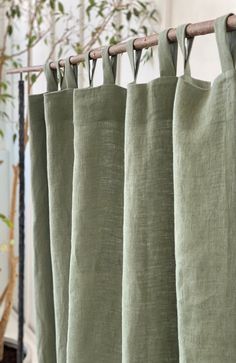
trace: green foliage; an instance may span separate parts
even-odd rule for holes
[[[33,84],[36,82],[37,78],[36,74],[34,73],[33,72],[30,76],[31,82]]]
[[[13,141],[14,144],[17,138],[17,134],[15,132],[12,137]]]
[[[0,102],[6,103],[8,99],[12,98],[12,96],[10,94],[6,93],[1,93],[0,96]]]
[[[85,10],[87,17],[85,20],[86,26],[86,33],[89,33],[90,40],[82,46],[77,42],[79,41],[74,42],[74,50],[80,53],[87,49],[87,43],[91,48],[91,45],[96,47],[105,43],[112,45],[131,36],[136,36],[134,37],[151,34],[155,28],[158,21],[157,12],[152,1],[142,1],[138,0],[128,1],[118,1],[106,0],[100,1],[92,0],[88,0]],[[91,41],[91,39],[96,39],[96,42]]]
[[[10,221],[11,220],[7,218],[4,214],[0,213],[0,221],[2,221],[8,228],[12,228],[13,227],[13,223]]]
[[[8,115],[1,106],[10,101],[12,97],[9,90],[9,85],[3,78],[3,66],[12,67],[22,67],[22,55],[28,55],[31,49],[41,42],[51,46],[48,57],[56,54],[56,58],[60,58],[71,53],[71,47],[78,54],[104,44],[114,44],[131,36],[140,36],[152,33],[155,28],[158,21],[158,15],[152,0],[147,1],[135,0],[128,1],[122,0],[85,0],[84,17],[83,19],[84,29],[81,28],[81,22],[77,20],[83,5],[78,0],[77,4],[68,9],[69,6],[67,2],[62,0],[37,0],[31,8],[26,0],[0,0],[6,15],[6,24],[2,38],[4,41],[3,45],[0,49],[0,120],[8,120]],[[14,43],[14,33],[21,31],[21,25],[23,22],[29,25],[27,29],[22,35],[24,42],[18,43]],[[39,75],[34,73],[26,76],[30,90],[37,79]],[[55,24],[59,24],[58,28],[62,30],[60,34],[54,34],[54,30]],[[152,52],[150,51],[145,53],[146,61],[152,56]],[[80,39],[79,34],[84,33],[85,38]],[[1,130],[0,137],[4,136]],[[8,49],[13,51],[9,54]],[[13,142],[15,138],[13,134]],[[11,44],[10,49],[8,44]]]
[[[9,246],[14,246],[15,242],[16,241],[12,240],[8,243],[0,243],[0,252],[3,252],[4,253],[8,251],[9,250]]]
[[[121,1],[114,3],[113,1],[105,0],[102,1],[88,0],[88,5],[85,10],[89,21],[91,20],[91,16],[93,15],[93,19],[97,19],[97,24],[101,19],[106,19],[109,14],[116,15],[121,14],[121,24],[116,24],[112,21],[106,25],[106,29],[102,29],[106,32],[110,33],[110,44],[115,42],[114,41],[117,37],[121,39],[121,34],[125,28],[129,31],[125,33],[125,36],[141,34],[147,34],[148,24],[150,30],[150,19],[154,22],[158,21],[157,15],[157,11],[154,7],[152,1],[129,1],[125,3]],[[94,31],[99,28],[93,22],[93,24]],[[132,22],[134,24],[130,26]],[[142,23],[146,23],[143,26]],[[112,27],[113,29],[113,35],[112,32]],[[100,38],[99,36],[98,42]]]
[[[0,89],[1,89],[5,91],[7,90],[7,86],[8,86],[7,82],[1,81],[0,84]]]
[[[13,27],[10,23],[7,28],[7,31],[8,35],[12,35],[13,31]]]
[[[53,0],[49,0],[49,3],[52,10],[55,10],[55,2],[57,1]]]
[[[58,4],[58,9],[63,15],[64,13],[64,7],[62,3],[62,2],[59,1]]]

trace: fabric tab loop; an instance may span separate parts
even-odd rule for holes
[[[90,57],[90,52],[86,52],[85,55],[85,64],[87,71],[88,75],[89,85],[91,88],[93,85],[93,80],[96,66],[97,62],[97,59],[92,59]],[[91,60],[92,60],[92,69],[91,66]]]
[[[64,75],[62,72],[60,65],[60,59],[56,61],[56,66],[57,76],[59,88],[59,90],[62,90],[66,88],[66,83]]]
[[[135,39],[130,39],[126,44],[126,48],[128,55],[132,71],[133,75],[133,82],[136,83],[140,62],[141,59],[142,49],[135,50],[134,47],[134,43]]]
[[[64,76],[65,80],[66,88],[76,88],[78,87],[78,83],[77,79],[78,75],[78,68],[76,64],[71,64],[70,59],[70,57],[67,57],[65,61],[65,67]]]
[[[115,82],[116,76],[117,58],[116,54],[115,56],[110,56],[109,53],[109,46],[102,48],[102,52],[103,70],[103,84],[114,84]]]
[[[177,56],[178,46],[177,42],[171,43],[168,40],[168,33],[169,29],[167,29],[159,33],[158,40],[158,52],[159,62],[160,72],[160,76],[175,76],[176,74],[177,62]]]
[[[227,32],[227,20],[229,16],[234,14],[228,14],[223,16],[216,19],[214,23],[215,35],[219,54],[222,70],[224,72],[233,69],[235,69],[235,65],[236,39],[236,33],[235,31],[231,32]]]
[[[186,29],[189,24],[185,24],[178,26],[176,30],[177,40],[183,55],[184,59],[184,74],[188,76],[191,76],[190,66],[189,64],[189,60],[192,48],[194,38],[187,38],[187,47],[186,44],[186,40],[185,42],[186,36]]]
[[[58,90],[57,72],[56,70],[51,68],[50,65],[50,64],[54,61],[50,60],[44,65],[44,73],[46,78],[47,92],[53,92]]]

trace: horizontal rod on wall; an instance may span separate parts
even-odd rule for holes
[[[186,29],[186,37],[191,38],[197,36],[209,34],[214,33],[214,20],[205,21],[193,24],[189,24]],[[134,49],[141,49],[148,48],[153,46],[158,45],[158,34],[154,34],[149,36],[138,38],[135,39],[134,44]],[[8,74],[12,74],[26,72],[38,72],[43,70],[43,64],[38,66],[33,66],[17,68],[11,69],[7,71]],[[112,45],[109,49],[110,55],[115,55],[120,54],[126,52],[126,42],[122,42],[115,45]],[[236,30],[236,15],[230,15],[227,20],[228,31]],[[84,54],[78,54],[80,55],[71,56],[70,59],[71,64],[77,64],[84,61]],[[95,49],[90,51],[90,59],[96,59],[101,58],[101,53],[102,47]],[[176,35],[176,29],[173,28],[168,31],[168,38],[170,42],[174,42],[177,40]],[[65,64],[65,60],[61,59],[59,63],[62,68]],[[56,69],[56,65],[53,61],[50,65],[52,69]]]

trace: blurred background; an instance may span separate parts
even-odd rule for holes
[[[228,13],[236,13],[236,4],[234,0],[175,0],[131,1],[64,0],[0,0],[0,269],[0,292],[1,314],[6,313],[4,302],[9,286],[15,282],[11,281],[12,261],[17,267],[17,213],[16,213],[18,201],[14,193],[17,189],[18,178],[17,171],[18,120],[17,83],[19,75],[7,76],[6,72],[8,68],[31,65],[40,65],[45,63],[48,58],[54,60],[85,51],[101,45],[112,44],[129,38],[151,34],[170,27],[175,27],[181,24],[209,20]],[[28,116],[26,107],[25,124],[26,175],[26,255],[25,278],[25,341],[30,353],[31,361],[36,363],[34,334],[35,330],[34,307],[32,222],[30,188],[30,171],[28,137]],[[221,72],[214,34],[195,38],[190,62],[193,77],[212,81]],[[157,47],[144,51],[137,82],[146,82],[158,77]],[[0,339],[3,332],[4,337],[17,338],[17,284],[13,289],[11,301],[13,308],[8,315],[9,321],[6,328],[0,323]],[[45,80],[43,74],[32,73],[25,77],[26,93],[38,93],[45,92]],[[125,86],[132,81],[129,63],[126,55],[119,56],[117,83]],[[79,65],[79,87],[86,87],[88,82],[83,65]],[[101,61],[99,59],[95,74],[95,85],[102,83]],[[179,56],[178,73],[180,76],[183,68],[181,56]]]

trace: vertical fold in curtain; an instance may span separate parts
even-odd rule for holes
[[[176,73],[177,43],[169,44],[167,38],[167,30],[159,34],[159,48],[160,77],[147,84],[135,84],[141,51],[135,51],[135,58],[132,39],[128,44],[128,52],[135,81],[128,85],[125,127],[125,173],[124,196],[124,250],[122,320],[122,334],[123,346],[122,363],[135,363],[178,362],[178,347],[175,281],[174,230],[174,212],[173,186],[172,123],[173,105],[177,80]]]
[[[52,264],[50,238],[49,219],[48,185],[47,168],[46,131],[43,94],[29,96],[30,141],[31,173],[32,204],[33,218],[33,236],[34,258],[34,295],[36,318],[37,354],[39,363],[56,363],[55,326],[54,304],[53,291]]]
[[[185,75],[179,78],[175,100],[173,129],[174,171],[175,212],[176,273],[177,285],[178,327],[179,331],[180,362],[195,362],[234,363],[236,358],[236,291],[235,287],[236,271],[236,245],[235,241],[236,231],[236,185],[235,181],[236,171],[235,157],[236,153],[236,108],[235,104],[236,92],[235,55],[231,52],[235,48],[236,32],[227,35],[226,22],[228,15],[215,20],[215,33],[223,72],[212,83],[197,80],[191,77],[188,62],[188,55],[185,48],[185,26],[178,28],[178,39],[185,58]]]
[[[49,202],[49,213],[51,244],[52,267],[53,275],[53,285],[55,316],[56,340],[57,363],[66,363],[66,358],[68,319],[68,307],[69,301],[68,297],[69,271],[71,247],[72,180],[73,172],[74,153],[73,148],[73,88],[77,87],[77,66],[71,66],[68,58],[65,65],[65,71],[62,76],[59,65],[56,73],[59,81],[59,91],[48,92],[44,96],[47,147],[47,159]],[[48,83],[53,82],[52,71],[48,62],[46,66],[46,75]],[[55,88],[57,84],[54,80]]]
[[[69,291],[69,318],[67,363],[73,363],[77,362],[84,363],[92,362],[115,363],[121,363],[121,308],[122,290],[123,210],[124,149],[124,128],[126,93],[125,89],[115,85],[116,65],[117,58],[108,56],[108,46],[103,51],[102,57],[104,81],[102,86],[74,90],[74,146],[75,154],[73,184],[72,226],[72,242]]]

